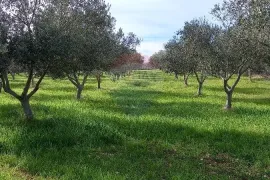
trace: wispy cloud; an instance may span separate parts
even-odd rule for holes
[[[178,30],[183,27],[185,21],[188,21],[194,18],[198,18],[204,16],[211,20],[213,19],[209,14],[214,5],[218,3],[222,3],[223,0],[205,0],[207,1],[199,0],[138,0],[134,1],[128,0],[108,0],[106,1],[112,5],[111,10],[112,15],[117,19],[117,28],[122,27],[125,32],[133,32],[143,39],[143,41],[138,49],[138,51],[145,55],[149,56],[158,51],[163,49],[163,44],[167,42],[174,34]]]

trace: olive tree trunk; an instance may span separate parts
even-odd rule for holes
[[[77,96],[76,96],[78,100],[81,99],[81,95],[84,88],[83,86],[79,85],[77,88]]]
[[[197,95],[200,96],[202,95],[202,91],[203,85],[206,79],[206,75],[202,72],[199,77],[199,74],[196,72],[193,73],[196,75],[196,78],[198,82],[199,86],[198,87],[198,91]]]
[[[178,73],[176,72],[174,72],[175,76],[175,79],[178,80],[179,78],[178,77]]]
[[[185,86],[186,86],[190,85],[188,84],[189,74],[184,74],[184,82]]]
[[[198,92],[198,96],[201,96],[202,94],[203,82],[199,82]]]
[[[252,73],[251,69],[248,69],[248,76],[251,83],[252,81]]]
[[[241,78],[242,75],[245,71],[241,72],[239,72],[237,78],[231,87],[228,83],[228,82],[232,76],[232,74],[229,78],[223,79],[224,86],[224,90],[227,96],[226,103],[224,109],[229,110],[232,108],[232,96],[235,89],[235,88],[239,82]]]
[[[89,75],[88,73],[84,74],[82,83],[79,82],[79,76],[75,73],[71,74],[67,74],[67,76],[71,83],[76,87],[77,91],[77,95],[76,97],[78,100],[81,99],[81,95],[84,88],[86,82]]]
[[[97,75],[96,76],[96,77],[98,85],[98,89],[101,89],[101,75],[99,74]]]
[[[44,78],[48,70],[49,66],[47,66],[43,73],[39,78],[34,88],[29,92],[32,78],[33,78],[33,68],[29,69],[27,81],[26,82],[23,91],[21,95],[17,94],[16,92],[11,89],[10,85],[7,71],[5,71],[1,72],[0,76],[0,80],[1,79],[4,91],[14,97],[20,101],[22,107],[27,121],[31,121],[34,118],[32,110],[29,102],[31,97],[39,90],[40,85]]]
[[[98,83],[98,89],[101,89],[101,82],[99,78]]]
[[[27,121],[31,121],[33,118],[33,114],[29,101],[30,100],[26,97],[24,98],[21,100],[20,100],[25,116]]]
[[[227,97],[225,108],[226,109],[228,110],[232,108],[232,99],[233,91],[228,91],[227,93],[226,91]]]

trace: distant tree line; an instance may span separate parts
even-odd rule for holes
[[[221,4],[216,4],[210,13],[217,19],[219,23],[213,24],[208,21],[204,18],[195,19],[189,22],[186,22],[183,28],[179,30],[165,46],[165,50],[160,51],[151,56],[149,64],[164,71],[174,73],[177,79],[179,74],[184,76],[185,84],[188,86],[187,79],[190,74],[195,75],[198,82],[198,95],[202,95],[202,91],[203,85],[208,76],[220,77],[223,82],[224,90],[227,96],[225,108],[232,109],[232,95],[241,78],[244,73],[251,72],[260,74],[269,72],[270,58],[269,50],[270,46],[270,0],[226,0]]]
[[[27,121],[33,119],[33,115],[29,101],[32,96],[37,92],[45,76],[50,76],[54,78],[66,78],[77,88],[77,98],[81,99],[81,94],[90,75],[94,75],[98,83],[98,88],[100,88],[102,73],[107,72],[111,73],[118,77],[130,71],[143,62],[143,57],[136,52],[136,47],[140,44],[140,40],[133,32],[125,35],[122,29],[116,30],[115,27],[116,19],[110,15],[110,5],[101,0],[6,0],[0,2],[0,88],[21,102]],[[10,84],[10,74],[14,80],[15,73],[21,73],[26,75],[26,81],[21,93],[15,92]]]

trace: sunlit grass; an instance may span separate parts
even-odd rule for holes
[[[235,91],[233,102],[233,110],[229,111],[223,110],[226,96],[222,88],[222,81],[214,78],[208,78],[205,84],[202,97],[196,97],[197,85],[194,76],[190,80],[190,87],[185,87],[183,82],[159,71],[137,71],[130,76],[113,83],[107,76],[102,83],[102,89],[98,91],[96,82],[94,78],[90,79],[86,88],[83,92],[83,100],[76,101],[76,89],[66,80],[53,80],[46,78],[40,90],[31,100],[36,120],[28,124],[23,121],[24,117],[19,103],[13,98],[5,94],[0,94],[0,179],[25,179],[29,178],[38,179],[177,179],[270,179],[270,82],[262,80],[251,82],[244,78]],[[18,75],[12,85],[19,92],[24,78]]]

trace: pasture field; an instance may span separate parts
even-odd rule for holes
[[[173,76],[157,70],[153,71],[134,71],[132,75],[115,82],[111,81],[109,77],[104,77],[102,83],[102,89],[98,91],[95,79],[90,79],[83,93],[83,99],[79,101],[75,99],[76,91],[72,84],[66,80],[52,80],[48,76],[43,83],[40,90],[30,101],[36,119],[30,123],[25,122],[19,102],[7,94],[0,93],[0,179],[116,179],[237,179],[270,179],[270,81],[258,79],[253,82],[244,77],[236,88],[233,98],[233,108],[230,112],[223,110],[226,97],[222,87],[222,80],[214,78],[208,78],[205,83],[203,91],[204,95],[200,97],[195,96],[197,89],[197,83],[194,77],[190,77],[190,86],[186,88],[181,80],[175,80]],[[19,92],[21,88],[24,78],[18,75],[11,85]]]

